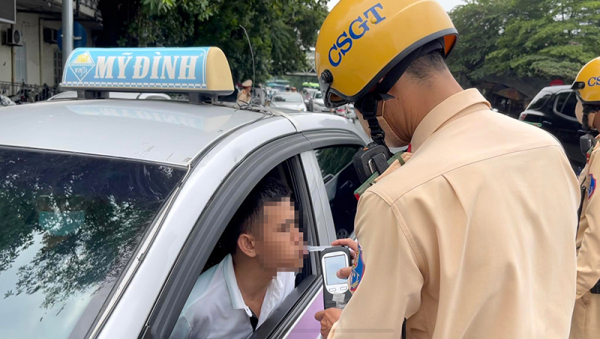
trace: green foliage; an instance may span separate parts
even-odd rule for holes
[[[305,51],[316,43],[317,32],[327,13],[327,0],[148,0],[141,0],[139,13],[128,25],[127,33],[118,43],[123,46],[218,46],[227,54],[235,82],[252,77],[252,60],[249,45],[241,25],[247,30],[254,51],[257,82],[266,81],[270,76],[304,69],[306,65]]]
[[[460,34],[459,42],[454,55],[449,58],[449,66],[459,79],[464,77],[474,82],[489,75],[507,74],[516,77],[531,77],[548,79],[562,78],[568,81],[573,80],[580,68],[587,62],[600,54],[600,1],[578,0],[472,0],[450,12],[450,14]]]

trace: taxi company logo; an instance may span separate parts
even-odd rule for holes
[[[78,80],[82,81],[85,76],[96,66],[89,52],[85,51],[77,56],[69,65],[69,67]]]

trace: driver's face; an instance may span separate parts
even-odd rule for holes
[[[303,254],[304,250],[303,233],[299,230],[297,214],[293,204],[289,198],[286,198],[281,201],[269,203],[264,207],[262,223],[259,227],[259,232],[256,243],[256,249],[258,260],[264,268],[275,269],[286,271],[293,271],[302,267],[303,263]]]

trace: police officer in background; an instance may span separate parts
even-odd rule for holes
[[[247,105],[251,103],[252,97],[251,91],[252,89],[252,80],[247,80],[242,83],[242,90],[238,95],[237,99],[237,103],[240,105]]]
[[[588,145],[582,151],[587,152],[587,163],[580,176],[582,199],[579,227],[577,235],[577,296],[572,324],[571,339],[593,339],[600,338],[600,199],[594,194],[597,186],[596,181],[600,175],[600,147],[598,143],[598,138],[593,138],[590,133],[595,133],[600,127],[600,119],[597,115],[600,111],[600,58],[596,58],[583,67],[576,79],[572,87],[576,92],[579,101],[576,110],[576,114],[584,129],[589,132],[581,141],[588,141]]]
[[[457,39],[457,32],[443,7],[434,0],[341,0],[327,17],[320,31],[316,48],[316,66],[326,103],[330,108],[354,102],[364,127],[370,129],[373,139],[390,147],[400,147],[411,143],[413,155],[405,165],[389,172],[360,198],[355,224],[361,270],[352,277],[353,296],[343,311],[329,309],[318,314],[322,336],[332,338],[400,338],[404,318],[408,338],[507,338],[565,339],[569,335],[576,288],[575,240],[580,193],[578,183],[561,146],[552,136],[540,129],[491,111],[490,105],[476,89],[463,90],[449,71],[445,62]]]

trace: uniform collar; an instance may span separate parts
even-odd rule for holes
[[[491,105],[480,93],[477,89],[469,89],[460,92],[448,98],[429,112],[417,127],[411,141],[411,149],[414,153],[422,146],[424,142],[442,126],[455,118],[477,111],[491,109]]]

